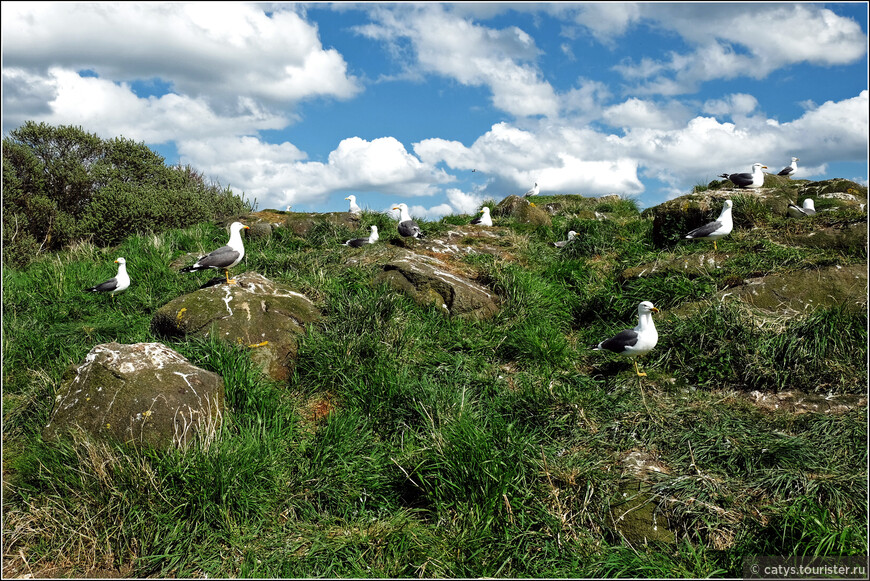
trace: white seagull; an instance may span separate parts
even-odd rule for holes
[[[379,239],[378,230],[376,225],[371,225],[371,235],[367,238],[362,238],[350,239],[346,241],[343,245],[348,246],[355,248],[361,247],[367,244],[373,244]]]
[[[535,183],[533,187],[533,188],[524,193],[524,197],[527,197],[539,195],[540,188],[539,187],[538,183]]]
[[[567,240],[554,242],[552,243],[558,248],[563,248],[568,245],[571,241],[575,239],[577,233],[572,230],[568,232],[568,236]]]
[[[713,240],[715,250],[717,250],[716,240],[730,234],[733,228],[733,221],[731,212],[733,204],[732,200],[725,200],[720,216],[714,221],[706,224],[689,232],[685,237],[688,239],[707,238]]]
[[[353,195],[349,195],[344,199],[350,201],[349,210],[350,214],[355,215],[359,215],[362,211],[361,207],[357,205],[356,201],[356,197]]]
[[[392,207],[392,210],[399,210],[400,214],[399,223],[397,227],[399,234],[404,237],[413,237],[419,239],[425,237],[419,226],[409,215],[407,204],[401,203]]]
[[[795,203],[790,202],[787,209],[790,216],[798,218],[815,215],[816,213],[813,200],[808,198],[803,201],[802,207],[798,207]]]
[[[634,358],[649,352],[657,345],[658,335],[651,314],[659,311],[650,301],[644,301],[638,304],[638,325],[632,329],[623,330],[613,337],[592,346],[593,350],[607,350],[615,353]],[[636,359],[634,359],[634,365],[638,377],[643,377],[647,374],[639,371]]]
[[[796,157],[791,157],[791,164],[782,169],[777,175],[782,176],[786,176],[790,177],[793,172],[797,169],[797,162],[800,159]]]
[[[490,207],[485,206],[481,209],[482,215],[472,220],[469,224],[475,225],[492,226],[493,224],[490,214]]]
[[[180,272],[193,272],[211,268],[217,270],[225,270],[228,285],[234,283],[234,279],[230,279],[228,273],[229,269],[239,264],[245,255],[245,251],[240,232],[243,229],[249,229],[249,227],[239,222],[234,222],[230,227],[230,237],[227,245],[219,248],[199,258],[193,265],[181,269]]]
[[[720,174],[719,176],[727,179],[740,188],[760,188],[764,182],[764,172],[760,171],[768,167],[760,163],[752,164],[752,173],[744,173]]]
[[[126,261],[124,257],[120,257],[113,262],[119,263],[118,271],[116,276],[100,284],[90,288],[84,289],[84,292],[108,292],[113,299],[116,294],[128,289],[130,282],[130,278],[126,269]]]

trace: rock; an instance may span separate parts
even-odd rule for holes
[[[646,210],[642,213],[643,217],[653,216],[652,237],[653,245],[657,248],[664,248],[674,246],[681,241],[685,240],[686,233],[717,218],[721,209],[724,199],[730,198],[730,194],[717,192],[716,193],[692,194],[680,197]]]
[[[247,233],[247,238],[253,240],[267,240],[271,237],[272,231],[272,227],[270,223],[262,221],[260,221],[249,224],[249,229]]]
[[[754,391],[740,395],[760,408],[770,412],[781,411],[799,415],[805,413],[839,414],[848,412],[859,407],[866,407],[868,398],[864,395],[842,394],[825,397],[821,395],[805,393],[799,390],[790,390],[776,393]]]
[[[403,257],[393,260],[384,266],[384,270],[376,279],[380,281],[386,281],[394,288],[408,294],[419,304],[433,304],[448,315],[466,318],[483,319],[491,317],[498,311],[495,297],[481,286],[445,270],[446,264],[434,258],[408,252]]]
[[[794,234],[784,236],[786,242],[792,245],[798,246],[827,248],[846,251],[850,253],[857,254],[865,250],[867,246],[867,221],[863,221],[843,225],[839,227],[825,227],[808,233]]]
[[[326,223],[336,227],[345,227],[354,230],[359,227],[360,218],[352,215],[348,212],[316,213],[304,213],[290,212],[285,215],[283,226],[289,228],[295,235],[303,237],[320,224]]]
[[[156,311],[151,324],[153,331],[164,336],[174,337],[192,334],[205,337],[212,336],[251,348],[251,358],[261,365],[269,377],[276,380],[288,379],[297,351],[296,337],[304,332],[304,325],[318,320],[321,314],[307,297],[284,286],[273,282],[256,273],[247,272],[235,277],[237,284],[217,284],[174,299]]]
[[[643,481],[635,478],[629,478],[618,487],[621,499],[611,502],[610,507],[611,526],[632,543],[645,544],[649,542],[658,542],[670,544],[676,544],[675,533],[667,528],[667,516],[656,509],[656,496],[651,493],[651,486]]]
[[[502,200],[492,211],[493,216],[513,216],[517,222],[524,224],[529,224],[537,226],[550,226],[552,222],[550,215],[546,211],[535,205],[528,199],[515,195],[511,195]]]
[[[43,438],[52,439],[78,428],[95,437],[163,449],[172,446],[185,446],[193,437],[211,438],[221,423],[225,402],[224,382],[217,374],[196,367],[178,353],[160,343],[110,344],[95,345],[81,365],[71,367],[64,375],[63,384],[56,398],[50,421],[43,431]]]
[[[802,313],[806,310],[843,304],[849,309],[861,313],[866,312],[868,276],[866,264],[828,267],[810,271],[804,270],[794,272],[780,273],[746,280],[746,284],[720,291],[717,296],[721,298],[727,295],[741,299],[757,308],[778,313],[791,314]]]

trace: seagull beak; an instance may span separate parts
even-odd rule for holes
[[[245,225],[244,224],[244,229],[250,229],[249,226]]]
[[[650,308],[651,312],[657,313],[661,311],[658,308],[654,307]]]
[[[351,198],[347,197],[346,196],[345,200],[349,200]]]
[[[763,169],[767,169],[768,166],[762,166]]]
[[[119,263],[119,261],[117,260],[115,260],[114,263]]]

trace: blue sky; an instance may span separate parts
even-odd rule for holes
[[[298,211],[334,211],[347,209],[346,195],[355,194],[361,206],[380,211],[404,201],[416,217],[430,219],[453,213],[475,213],[483,201],[525,192],[537,181],[543,194],[625,195],[646,208],[683,194],[725,172],[746,171],[758,160],[775,173],[799,156],[797,177],[816,180],[840,176],[866,184],[868,180],[868,3],[301,3],[88,3],[2,2],[3,135],[29,120],[78,126],[106,138],[122,136],[146,143],[172,163],[190,164],[214,180],[256,201],[259,209],[292,207]]]

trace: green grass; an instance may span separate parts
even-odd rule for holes
[[[217,437],[171,453],[133,449],[76,438],[48,444],[40,436],[65,370],[100,342],[164,341],[149,329],[154,309],[206,282],[214,273],[179,274],[168,266],[176,257],[226,243],[224,230],[211,224],[127,239],[118,247],[104,250],[87,244],[38,260],[24,270],[4,269],[4,528],[9,555],[21,551],[31,568],[78,577],[104,570],[147,576],[294,577],[731,577],[741,575],[742,557],[752,555],[855,555],[867,549],[866,405],[845,414],[763,412],[740,396],[750,390],[866,394],[867,319],[837,307],[759,326],[745,310],[709,300],[724,279],[834,262],[839,258],[823,250],[798,251],[747,233],[721,241],[733,255],[718,272],[621,280],[623,270],[656,260],[649,220],[641,219],[633,200],[611,200],[606,208],[581,202],[554,216],[551,228],[518,228],[502,242],[515,260],[477,253],[457,260],[500,297],[501,311],[487,322],[452,319],[372,281],[380,265],[347,259],[366,255],[340,245],[378,223],[384,245],[393,241],[394,221],[365,212],[357,231],[323,223],[301,238],[278,228],[269,239],[248,242],[246,260],[235,271],[253,270],[307,294],[324,315],[299,338],[298,357],[289,381],[266,381],[242,350],[213,341],[183,340],[167,343],[196,364],[225,378],[229,411]],[[666,467],[646,482],[655,515],[674,533],[675,544],[627,540],[611,518],[634,479],[622,460],[635,450],[649,454]],[[614,332],[635,325],[638,301],[651,300],[664,311],[656,316],[660,344],[639,363],[650,375],[640,383],[629,361],[587,349]],[[113,275],[116,257],[126,257],[134,285],[115,299],[80,291]],[[561,251],[550,244],[570,228],[584,235]],[[423,224],[427,232],[447,231],[455,219]],[[704,252],[698,245],[680,245],[668,257]],[[601,223],[578,212],[607,211],[614,217]],[[700,305],[690,317],[670,312],[691,302]],[[320,404],[333,410],[325,416],[311,412]]]

